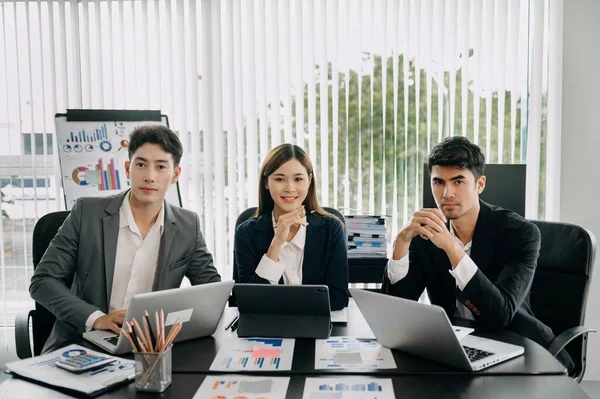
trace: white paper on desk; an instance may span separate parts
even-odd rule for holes
[[[348,319],[348,308],[343,308],[343,309],[335,311],[331,311],[331,321],[334,323],[347,323]]]
[[[169,326],[174,324],[178,321],[181,321],[183,323],[187,322],[192,319],[191,318],[194,309],[193,308],[189,308],[189,309],[180,310],[180,311],[171,312],[167,314],[166,319],[164,323],[165,326]]]
[[[209,398],[228,399],[234,398],[255,399],[285,399],[290,379],[289,377],[275,377],[265,376],[261,377],[243,376],[240,375],[236,376],[215,376],[207,375],[193,399],[205,399]]]
[[[353,376],[351,377],[319,378],[312,377],[306,378],[303,395],[302,399],[395,399],[392,380],[389,378],[372,378],[364,376]]]
[[[348,337],[331,337],[328,339],[319,339],[315,340],[315,369],[392,369],[396,367],[391,350],[382,346],[374,339],[367,339]]]
[[[453,330],[458,340],[460,341],[474,331],[474,329],[465,327],[457,326],[452,325]]]
[[[82,392],[88,395],[105,389],[110,386],[135,377],[135,368],[134,361],[115,357],[115,361],[103,368],[80,374],[75,374],[57,367],[56,364],[61,357],[66,358],[88,353],[94,355],[103,356],[107,355],[76,345],[71,345],[41,356],[12,362],[5,365],[6,369],[12,373],[48,384]]]
[[[210,367],[210,371],[224,371],[228,372],[241,371],[260,371],[291,370],[295,341],[294,339],[269,338],[230,338],[224,342]],[[263,349],[267,350],[280,349],[279,357],[259,357],[255,356],[255,348],[259,350]]]
[[[25,398],[24,392],[27,392],[27,398],[40,398],[48,399],[46,398],[59,399],[73,399],[73,395],[62,393],[51,388],[18,378],[12,377],[0,384],[0,398]]]

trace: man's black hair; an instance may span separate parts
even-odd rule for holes
[[[460,136],[455,136],[446,138],[432,149],[428,158],[428,167],[430,174],[433,166],[453,167],[461,169],[469,169],[473,174],[476,180],[485,173],[485,157],[479,146],[470,142],[466,137]]]
[[[173,158],[175,168],[179,165],[183,152],[183,148],[181,142],[175,132],[163,125],[147,125],[136,128],[130,135],[128,149],[128,153],[130,161],[135,152],[142,146],[148,143],[153,144],[157,144],[167,153],[171,154]]]

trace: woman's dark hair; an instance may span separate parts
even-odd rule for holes
[[[274,208],[274,202],[267,187],[268,177],[272,174],[285,163],[293,159],[298,160],[306,169],[310,183],[306,198],[303,203],[307,214],[313,212],[323,216],[334,216],[327,212],[319,205],[316,192],[316,185],[312,163],[303,149],[296,145],[290,144],[281,144],[270,151],[267,155],[261,167],[259,179],[259,203],[254,218],[266,213],[272,212]]]

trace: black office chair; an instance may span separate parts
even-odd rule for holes
[[[480,195],[481,200],[489,203],[512,211],[524,217],[525,213],[526,187],[526,165],[522,164],[486,164],[485,169],[485,174],[487,178],[485,190]],[[423,178],[422,199],[423,208],[436,208],[436,204],[431,189],[430,176],[427,164],[423,164]]]
[[[256,207],[250,207],[242,212],[238,217],[235,223],[235,230],[237,230],[238,226],[250,218],[254,215],[257,209]],[[338,218],[342,223],[343,227],[346,234],[346,225],[344,216],[337,210],[333,208],[329,207],[323,207],[324,210]],[[235,254],[234,252],[233,276],[234,282],[239,282],[238,277],[238,273],[237,268],[235,264]],[[237,306],[237,302],[233,291],[232,295],[229,300],[229,306],[232,307]]]
[[[582,380],[586,369],[586,356],[588,333],[596,330],[584,327],[587,297],[590,285],[596,250],[596,238],[591,232],[579,226],[565,223],[538,221],[534,221],[541,233],[541,248],[536,271],[531,289],[530,298],[531,307],[536,317],[551,328],[557,336],[547,349],[555,357],[561,350],[565,349],[575,364],[575,368],[571,374],[578,383]]]
[[[596,330],[584,327],[586,304],[596,249],[596,239],[592,233],[578,226],[564,223],[533,221],[541,231],[541,248],[536,271],[530,293],[531,307],[536,317],[551,328],[557,336],[547,349],[555,356],[565,348],[575,364],[575,368],[571,373],[577,382],[581,381],[585,372],[586,364],[587,334]],[[526,165],[487,164],[485,171],[487,178],[486,187],[480,198],[485,201],[525,216],[525,201]],[[423,207],[436,207],[431,190],[427,165],[423,165]]]
[[[15,322],[15,334],[16,350],[18,357],[22,359],[32,357],[29,330],[29,321],[31,320],[33,339],[33,355],[37,356],[41,354],[44,345],[50,334],[56,320],[55,316],[40,304],[36,302],[35,309],[25,313],[21,313],[17,314]],[[37,267],[49,244],[56,234],[59,228],[70,213],[70,211],[59,211],[50,213],[39,219],[34,228],[32,248],[33,268]]]

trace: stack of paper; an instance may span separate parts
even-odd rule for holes
[[[80,374],[75,374],[57,367],[56,364],[60,358],[67,358],[89,353],[93,355],[107,356],[77,345],[71,345],[45,355],[17,361],[6,364],[6,371],[34,381],[38,381],[50,385],[90,395],[96,395],[113,386],[135,379],[135,366],[134,361],[115,357],[115,361],[105,367]]]
[[[348,258],[359,257],[369,257],[373,258],[386,257],[387,244],[386,233],[385,218],[374,215],[345,215],[347,227],[348,241]]]

